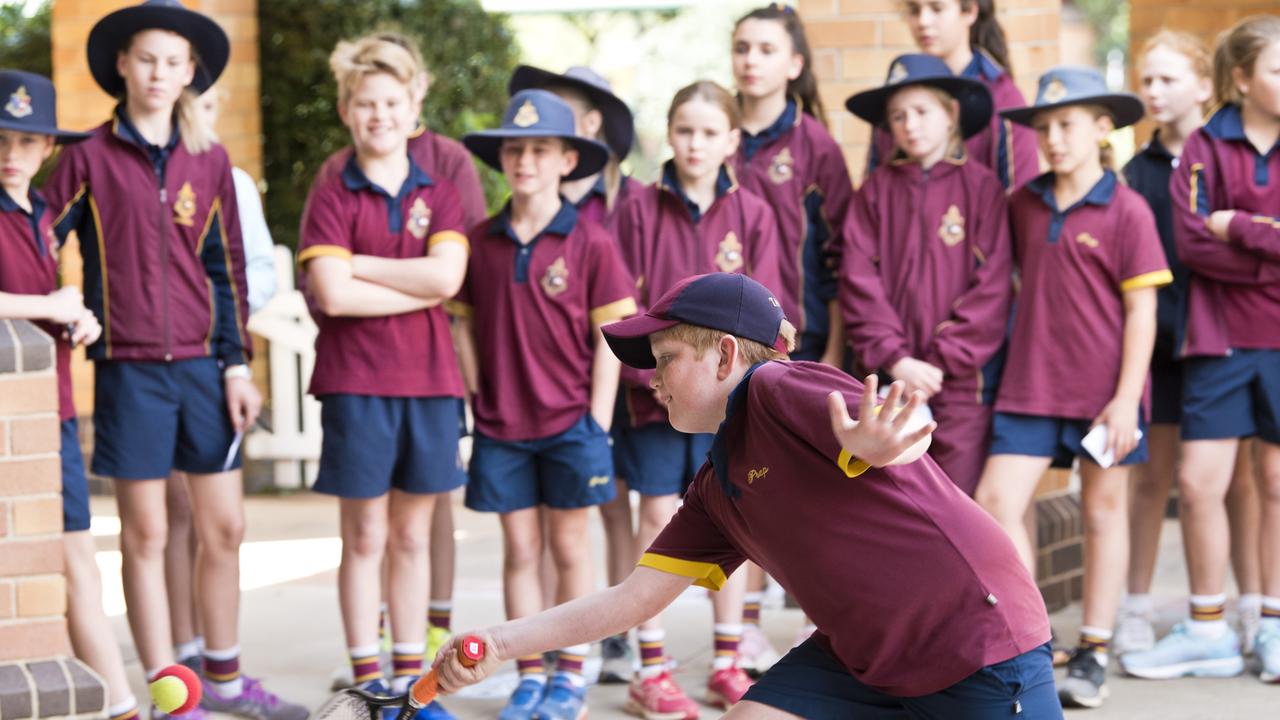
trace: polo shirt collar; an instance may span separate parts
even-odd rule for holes
[[[742,492],[730,481],[728,474],[729,454],[726,437],[728,427],[738,413],[742,411],[747,402],[749,383],[754,372],[766,363],[761,362],[751,366],[731,392],[727,400],[725,417],[715,435],[709,455],[713,473],[717,478],[723,491],[731,498],[738,498]]]
[[[741,133],[741,151],[745,159],[749,161],[759,150],[773,142],[797,125],[799,120],[798,107],[794,100],[788,99],[785,108],[779,117],[768,127],[757,134],[752,134],[744,130]]]
[[[1170,162],[1177,159],[1163,144],[1160,138],[1160,132],[1157,128],[1148,142],[1140,151],[1140,153],[1165,162]]]
[[[0,189],[0,212],[18,212],[27,217],[32,229],[32,238],[42,257],[49,253],[43,237],[39,231],[39,222],[48,205],[41,195],[33,189],[29,191],[28,196],[33,210],[29,213],[12,198],[7,191]]]
[[[163,146],[155,145],[146,140],[131,120],[123,103],[116,107],[117,122],[114,127],[115,134],[122,139],[144,150],[148,155],[158,174],[162,173],[164,166],[180,140],[180,132],[178,124],[175,119],[172,125],[169,141]]]
[[[342,173],[342,180],[346,188],[351,191],[371,190],[384,196],[391,197],[388,191],[372,182],[359,166],[354,151],[345,163]],[[432,185],[433,181],[429,174],[420,168],[411,155],[408,155],[409,172],[397,195],[401,197],[406,193],[406,189],[410,190]]]
[[[984,52],[980,50],[975,50],[969,63],[959,74],[959,76],[972,79],[995,80],[999,78],[1003,72],[999,65]]]
[[[603,200],[607,198],[607,187],[605,181],[604,172],[597,174],[596,182],[591,187],[576,203],[576,207],[580,208],[584,206],[594,198],[598,197]]]
[[[1086,204],[1102,207],[1109,205],[1114,197],[1117,186],[1117,178],[1113,171],[1106,169],[1101,179],[1078,201],[1064,210],[1059,210],[1053,191],[1054,172],[1048,172],[1030,181],[1026,186],[1051,210],[1051,220],[1048,232],[1048,242],[1055,243],[1059,238],[1067,216],[1072,212]]]
[[[670,160],[664,163],[660,187],[676,196],[688,210],[694,223],[699,222],[703,213],[697,203],[690,199],[681,186],[674,162]],[[715,185],[714,196],[717,200],[729,193],[737,190],[737,185],[727,166],[722,164],[719,170]]]
[[[1245,134],[1240,106],[1236,103],[1229,103],[1222,106],[1203,126],[1206,133],[1217,139],[1242,143],[1254,158],[1254,184],[1263,187],[1269,183],[1269,160],[1280,148],[1280,139],[1264,154],[1259,154]]]
[[[576,226],[578,213],[577,208],[561,195],[561,206],[551,220],[527,245],[532,245],[543,236],[549,234],[564,236],[568,236]],[[495,217],[493,229],[502,234],[518,245],[522,244],[511,225],[511,206],[509,201]]]

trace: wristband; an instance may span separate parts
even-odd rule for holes
[[[226,367],[223,371],[223,376],[224,380],[236,378],[248,381],[252,381],[252,372],[250,367],[246,364],[237,364]]]

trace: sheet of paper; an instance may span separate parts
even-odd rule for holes
[[[1113,452],[1106,448],[1108,433],[1107,424],[1098,425],[1082,439],[1081,443],[1084,448],[1092,457],[1099,466],[1105,469],[1111,467],[1116,461]],[[1140,441],[1144,434],[1139,428],[1136,432],[1136,439]]]

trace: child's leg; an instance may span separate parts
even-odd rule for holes
[[[107,686],[107,706],[114,707],[133,699],[123,665],[122,655],[109,622],[103,610],[101,580],[95,557],[96,549],[93,537],[88,531],[64,532],[63,541],[68,600],[67,617],[69,635],[76,655],[102,677]]]
[[[432,532],[431,521],[439,495],[411,493],[392,488],[389,503],[389,533],[387,545],[388,604],[393,642],[393,692],[402,692],[413,679],[422,674],[424,665],[427,604],[429,588],[429,543]]]
[[[609,586],[619,584],[629,575],[635,565],[636,559],[634,551],[635,541],[629,492],[626,481],[619,477],[615,479],[616,494],[613,500],[599,506],[606,542],[606,563]]]
[[[1261,466],[1262,486],[1260,497],[1262,508],[1261,552],[1262,588],[1271,605],[1280,600],[1280,444],[1259,441],[1259,458]],[[1269,614],[1274,618],[1277,614],[1276,608]]]
[[[170,624],[177,661],[184,662],[199,658],[200,650],[196,620],[194,570],[198,545],[194,530],[186,474],[174,470],[166,481],[166,507],[168,518],[168,537],[165,553],[165,575],[170,616]]]
[[[121,520],[122,577],[128,617],[134,644],[147,675],[173,663],[171,638],[167,620],[169,616],[164,574],[164,552],[167,541],[167,526],[165,510],[165,480],[119,480],[115,482],[115,492]]]
[[[1182,445],[1182,464],[1179,477],[1180,515],[1184,535],[1183,540],[1192,595],[1215,596],[1224,592],[1229,553],[1230,530],[1224,502],[1230,482],[1239,442],[1236,438],[1226,439],[1185,441]]]
[[[639,513],[635,544],[633,565],[639,559],[674,515],[677,509],[677,496],[672,495],[647,496],[643,494],[640,499]],[[640,624],[640,630],[652,636],[652,631],[662,632],[662,628],[659,615]],[[661,652],[661,640],[658,640],[658,652]],[[646,658],[642,658],[642,663],[649,666],[654,663],[643,663]]]
[[[430,600],[432,604],[451,604],[453,596],[456,567],[456,545],[454,535],[455,529],[451,495],[447,494],[439,497],[435,503],[431,520],[430,555]],[[447,619],[443,626],[447,631],[449,624]]]
[[[1036,546],[1033,537],[1029,534],[1024,521],[1025,515],[1031,504],[1035,489],[1041,475],[1050,467],[1051,457],[1000,454],[991,456],[987,462],[975,493],[975,500],[992,515],[1010,537],[1022,561],[1034,578]]]
[[[1128,511],[1127,500],[1129,466],[1115,466],[1103,469],[1093,462],[1082,458],[1080,464],[1085,535],[1083,608],[1081,643],[1098,653],[1100,662],[1104,665],[1124,585],[1129,554]]]
[[[202,590],[199,598],[200,614],[207,648],[215,650],[231,648],[238,644],[238,619],[240,598],[239,579],[239,551],[244,535],[243,493],[241,472],[237,471],[204,475],[191,474],[188,486],[191,496],[194,525],[199,541],[195,574],[197,586]]]
[[[588,525],[590,516],[588,508],[560,509],[543,507],[547,522],[547,542],[554,564],[557,578],[555,604],[561,604],[588,594],[594,589],[594,578],[591,560]]]
[[[343,542],[342,556],[338,574],[339,598],[346,641],[349,648],[373,649],[371,653],[359,653],[366,656],[372,655],[374,667],[354,674],[356,683],[365,682],[382,676],[376,670],[382,583],[382,567],[388,532],[387,525],[389,494],[370,499],[339,498],[340,532]]]
[[[1260,493],[1261,457],[1265,443],[1247,439],[1241,441],[1230,486],[1227,493],[1226,504],[1231,535],[1231,564],[1238,592],[1241,597],[1262,593],[1262,574],[1260,560],[1261,505],[1265,496]]]
[[[1147,595],[1150,590],[1159,544],[1159,539],[1170,492],[1176,472],[1179,444],[1177,424],[1152,424],[1149,429],[1148,441],[1149,461],[1143,465],[1134,466],[1131,478],[1132,489],[1130,505],[1130,552],[1127,589],[1131,595]]]
[[[504,566],[503,571],[505,608],[508,619],[520,618],[540,612],[543,608],[539,566],[543,551],[543,545],[538,508],[526,508],[512,512],[504,513],[500,516],[504,540]]]
[[[719,591],[711,594],[713,610],[713,642],[714,654],[711,673],[707,683],[707,702],[714,706],[727,710],[740,701],[752,683],[745,671],[737,666],[739,650],[743,635],[743,603],[747,582],[747,569],[741,567],[733,573]]]

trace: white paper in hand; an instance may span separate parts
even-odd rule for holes
[[[1097,426],[1082,439],[1081,444],[1101,468],[1105,469],[1110,467],[1116,462],[1113,452],[1107,448],[1108,427],[1105,423]],[[1143,438],[1142,429],[1137,429],[1135,439],[1139,441]]]

